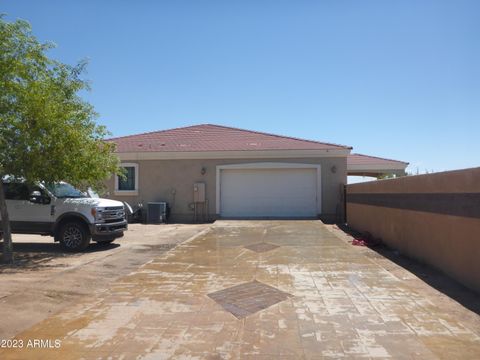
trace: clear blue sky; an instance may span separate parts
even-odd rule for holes
[[[413,170],[441,170],[480,166],[480,1],[443,0],[311,1],[292,0],[182,1],[119,1],[94,0],[70,1],[0,0],[0,10],[10,20],[21,18],[29,21],[39,39],[54,41],[58,47],[50,54],[61,61],[73,64],[84,58],[90,59],[87,77],[92,82],[92,92],[85,96],[100,114],[99,122],[106,125],[115,136],[203,123],[213,123],[350,145],[357,152],[409,161]]]

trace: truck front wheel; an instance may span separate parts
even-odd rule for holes
[[[61,225],[58,234],[58,238],[63,247],[68,251],[76,252],[77,251],[81,251],[87,248],[90,242],[91,237],[90,233],[88,229],[85,225],[78,221],[68,221]]]

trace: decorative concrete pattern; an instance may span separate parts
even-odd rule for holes
[[[407,271],[368,248],[354,246],[336,236],[318,221],[234,221],[216,223],[208,233],[182,244],[128,275],[112,283],[107,291],[93,295],[17,335],[17,339],[61,339],[61,347],[57,349],[0,349],[0,359],[300,359],[480,359],[480,317],[445,295],[424,283]],[[277,288],[295,296],[238,320],[209,298],[208,293],[255,281]],[[246,250],[244,245],[272,241],[281,246],[277,250],[260,254]]]
[[[277,248],[280,246],[268,243],[255,243],[257,244],[253,244],[245,246],[245,248],[256,252],[259,253],[266,252]]]
[[[292,295],[257,281],[246,283],[208,294],[208,296],[222,306],[227,311],[231,313],[236,317],[240,319],[260,311],[287,299],[292,296]]]

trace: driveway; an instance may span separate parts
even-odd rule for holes
[[[84,253],[67,253],[50,237],[31,235],[13,235],[16,266],[12,267],[0,266],[0,339],[7,339],[26,329],[66,307],[70,307],[83,299],[105,291],[115,280],[136,270],[141,266],[205,229],[208,225],[152,225],[131,224],[125,236],[108,245],[91,244]]]
[[[23,349],[7,349],[0,353],[1,359],[156,359],[173,358],[196,359],[263,359],[384,358],[407,359],[480,359],[480,317],[372,250],[351,245],[342,233],[317,221],[221,221],[168,252],[161,254],[128,275],[120,277],[105,290],[62,310],[17,335],[16,339],[23,340]],[[33,339],[45,340],[35,348]]]

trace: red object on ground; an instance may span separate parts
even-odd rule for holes
[[[367,246],[367,244],[365,240],[361,239],[356,239],[356,238],[352,240],[352,245],[359,246]]]

